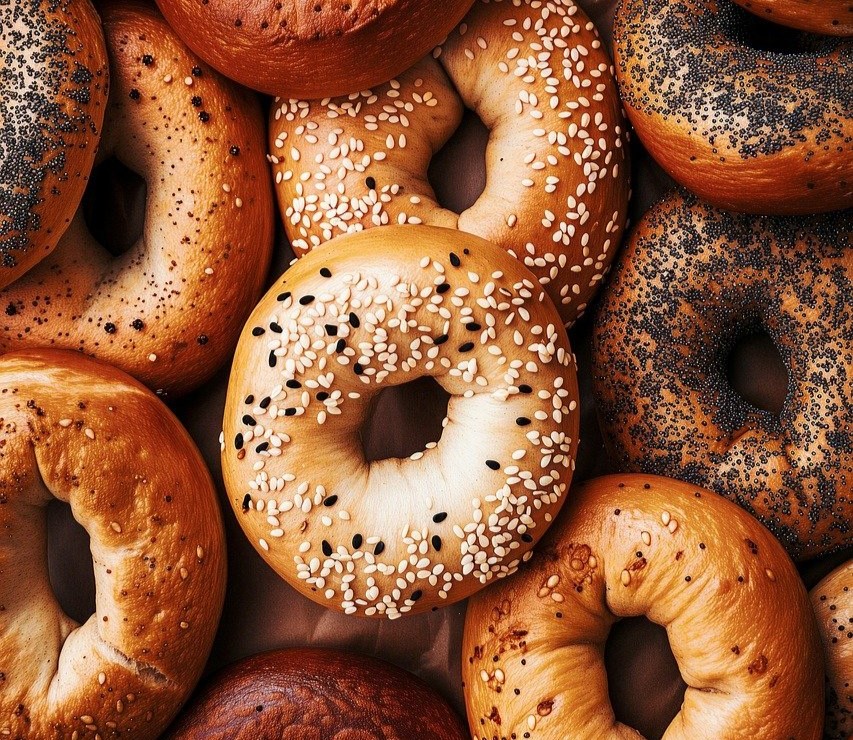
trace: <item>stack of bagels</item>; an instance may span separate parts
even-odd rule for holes
[[[540,739],[661,738],[853,738],[853,22],[848,0],[619,0],[604,7],[582,0],[342,0],[9,0],[0,12],[0,738]],[[654,687],[619,687],[609,636],[615,623],[640,616],[664,628],[673,658],[671,707],[648,702]],[[56,498],[88,535],[90,557],[56,544]],[[756,341],[776,360],[743,382],[733,358]],[[471,122],[486,142],[482,160],[472,153]],[[94,605],[85,584],[67,575],[94,573]]]

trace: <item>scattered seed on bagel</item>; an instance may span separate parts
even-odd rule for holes
[[[604,433],[615,463],[625,469],[668,475],[716,490],[757,516],[781,541],[791,555],[803,560],[850,544],[853,509],[850,483],[853,476],[853,346],[849,329],[853,323],[853,211],[809,217],[759,217],[716,210],[687,193],[672,193],[651,209],[637,225],[604,292],[593,335],[593,388]],[[727,355],[739,338],[763,329],[775,343],[788,372],[788,392],[780,414],[752,407],[730,386],[726,369]]]
[[[107,100],[108,84],[107,56],[99,19],[89,0],[17,0],[0,5],[0,208],[0,288],[5,287],[49,254],[55,247],[77,209],[95,159]]]
[[[112,71],[112,91],[99,160],[114,156],[146,180],[148,198],[142,235],[129,250],[115,257],[90,234],[81,209],[55,251],[35,269],[0,293],[0,351],[39,346],[78,350],[116,365],[163,395],[176,396],[208,379],[230,354],[248,313],[261,292],[272,249],[273,204],[264,152],[264,122],[257,100],[210,69],[189,52],[155,10],[134,0],[104,3],[102,11]]]
[[[805,588],[793,564],[773,536],[748,514],[714,493],[677,481],[651,475],[607,476],[575,486],[560,519],[518,574],[476,595],[468,605],[463,642],[462,669],[470,731],[475,740],[526,738],[533,740],[642,740],[642,735],[613,716],[603,655],[610,628],[618,619],[642,615],[666,628],[673,653],[687,686],[682,707],[665,732],[667,740],[713,740],[733,738],[820,740],[823,715],[823,686],[820,642]]]
[[[630,170],[624,118],[618,98],[612,65],[593,24],[571,0],[544,3],[532,0],[518,2],[477,0],[471,12],[435,53],[384,86],[318,102],[279,98],[270,115],[270,154],[285,228],[298,255],[340,234],[386,224],[426,224],[458,228],[493,241],[525,263],[547,289],[567,324],[576,321],[597,289],[618,247],[626,217]],[[458,128],[465,105],[473,109],[492,132],[486,154],[486,188],[477,201],[460,215],[441,207],[427,179],[428,162]]]
[[[853,72],[853,40],[825,38],[803,43],[801,50],[789,54],[752,48],[746,29],[753,23],[751,15],[728,0],[621,0],[614,23],[614,54],[620,90],[628,116],[646,150],[674,179],[709,202],[728,210],[779,215],[806,214],[853,207],[853,101],[848,84]]]
[[[225,539],[215,488],[198,450],[180,423],[150,391],[118,370],[70,351],[34,350],[0,357],[0,638],[0,738],[155,738],[168,725],[199,679],[215,636],[225,590]],[[48,574],[46,507],[54,498],[69,504],[74,518],[89,534],[96,588],[95,611],[82,626],[66,615],[56,600]]]
[[[573,473],[578,433],[576,363],[554,305],[529,271],[500,248],[465,232],[422,225],[376,228],[338,238],[297,261],[259,303],[240,339],[229,384],[222,441],[224,477],[231,505],[247,536],[270,566],[305,596],[346,613],[394,618],[458,601],[494,580],[512,573],[561,508]],[[406,458],[366,462],[359,434],[373,398],[383,389],[423,377],[432,376],[451,396],[440,441]]]

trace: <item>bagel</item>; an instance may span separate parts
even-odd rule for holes
[[[238,0],[156,0],[161,11],[189,46],[212,66],[246,86],[274,95],[314,98],[347,94],[384,82],[407,68],[438,44],[460,20],[472,4],[472,0],[443,0],[439,11],[431,0],[349,0],[341,3],[324,0],[292,0],[284,3],[271,0],[248,3]]]
[[[254,740],[258,738],[280,738],[284,740],[320,740],[324,738],[363,738],[367,740],[407,740],[411,738],[429,738],[433,740],[468,740],[463,724],[443,699],[425,684],[407,672],[381,660],[336,650],[299,648],[265,653],[247,658],[221,671],[205,684],[166,735],[164,740],[194,740],[198,738],[228,738],[232,740]]]
[[[494,245],[460,231],[423,226],[401,226],[372,229],[344,237],[315,250],[292,266],[258,304],[239,342],[228,389],[223,436],[223,473],[230,501],[242,528],[265,561],[302,594],[328,607],[354,614],[395,618],[461,600],[493,580],[512,573],[561,507],[572,475],[578,435],[576,363],[554,305],[523,266]],[[359,434],[378,391],[425,376],[432,376],[451,396],[441,440],[405,460],[395,458],[366,462]]]
[[[651,476],[602,477],[574,488],[564,514],[530,562],[516,576],[474,597],[468,605],[463,642],[462,669],[470,731],[479,740],[534,738],[539,740],[641,738],[638,732],[616,720],[609,699],[603,653],[610,627],[620,618],[643,615],[666,628],[672,649],[687,685],[683,705],[664,735],[675,740],[737,738],[819,740],[822,726],[822,668],[819,639],[805,589],[793,565],[772,535],[742,510],[713,493],[677,481]]]
[[[490,240],[523,261],[545,287],[568,325],[580,316],[601,282],[619,245],[627,213],[630,168],[624,120],[609,58],[592,23],[571,0],[545,4],[534,0],[488,2],[478,0],[470,14],[434,54],[386,85],[342,98],[314,102],[279,98],[271,111],[270,148],[280,208],[289,239],[298,255],[340,234],[385,224],[425,224],[457,228]],[[426,176],[430,160],[459,126],[465,105],[476,112],[491,132],[486,154],[486,188],[472,206],[458,214],[441,207]]]
[[[261,292],[272,250],[273,205],[264,153],[264,123],[256,100],[205,66],[187,50],[156,11],[134,0],[103,5],[104,26],[112,69],[112,93],[99,158],[115,157],[148,182],[144,232],[128,251],[115,257],[96,241],[88,229],[81,208],[52,256],[0,294],[0,352],[38,346],[77,350],[116,365],[163,395],[178,396],[204,382],[230,355],[246,317]]]
[[[760,518],[797,560],[812,557],[850,544],[853,509],[849,483],[853,472],[853,410],[847,400],[853,395],[853,345],[850,340],[853,299],[853,212],[803,218],[756,217],[719,211],[684,193],[672,193],[651,209],[638,224],[603,295],[593,334],[593,390],[608,449],[619,467],[683,479],[719,492]],[[767,332],[777,348],[788,373],[788,392],[780,414],[770,413],[748,404],[730,385],[726,376],[727,355],[737,340],[759,329]]]
[[[733,0],[751,12],[774,22],[798,29],[814,33],[847,36],[853,35],[853,9],[849,0]]]
[[[626,111],[643,145],[670,176],[710,203],[729,210],[780,215],[805,214],[853,207],[853,102],[847,82],[853,74],[850,40],[828,39],[790,54],[752,49],[744,29],[750,25],[751,15],[728,0],[621,0],[613,25],[616,73]]]
[[[70,352],[39,350],[4,355],[0,360],[0,504],[0,613],[0,736],[20,738],[154,738],[169,724],[200,676],[213,641],[223,601],[225,582],[224,533],[213,483],[196,447],[174,416],[148,390],[118,370]],[[89,533],[96,585],[95,613],[81,626],[64,614],[51,589],[46,560],[46,506],[54,497],[69,504],[74,517]]]
[[[89,0],[20,0],[0,5],[0,75],[0,230],[0,289],[17,279],[54,249],[78,207],[96,155],[108,92],[108,64],[99,18]]]
[[[828,740],[848,740],[853,734],[853,560],[848,560],[829,574],[813,588],[810,594],[823,644],[827,678],[826,706],[827,710],[824,737]]]

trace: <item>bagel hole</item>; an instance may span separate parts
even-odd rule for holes
[[[443,421],[447,414],[449,395],[432,377],[423,377],[408,383],[383,389],[374,397],[360,432],[365,461],[371,462],[392,458],[404,458],[424,450],[428,444],[437,443],[441,438]]]
[[[486,171],[485,154],[490,132],[475,112],[466,109],[460,125],[448,141],[433,157],[428,170],[428,179],[436,195],[436,199],[441,206],[456,213],[461,213],[475,203],[485,189],[486,181]]]
[[[781,415],[787,395],[789,380],[787,369],[779,352],[771,337],[764,330],[750,331],[736,340],[728,355],[726,369],[728,382],[734,391],[749,405],[776,416]]]
[[[88,533],[74,518],[69,505],[58,500],[52,500],[47,507],[47,546],[49,578],[54,595],[65,614],[80,624],[84,623],[95,611],[95,585],[94,570]]]
[[[741,41],[747,46],[758,51],[776,54],[794,54],[803,52],[808,40],[808,34],[796,29],[774,23],[751,13],[743,12],[743,22],[739,25],[742,36]]]
[[[686,687],[669,645],[666,629],[644,617],[633,617],[621,620],[612,627],[605,645],[605,666],[607,671],[609,697],[617,720],[635,729],[650,740],[656,740],[662,737],[667,728],[681,708]]]
[[[82,201],[83,214],[86,225],[93,237],[114,257],[122,255],[134,245],[143,233],[147,193],[147,185],[143,178],[113,156],[94,167]]]

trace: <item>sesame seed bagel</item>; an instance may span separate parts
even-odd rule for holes
[[[574,488],[563,515],[529,563],[514,577],[474,597],[468,605],[463,643],[462,670],[469,724],[474,739],[589,740],[643,737],[615,718],[609,699],[603,651],[611,626],[621,618],[643,615],[666,628],[669,642],[687,686],[682,707],[665,732],[666,739],[709,740],[736,738],[819,740],[822,726],[822,666],[819,640],[804,585],[779,543],[754,519],[718,495],[678,481],[651,476],[627,475],[599,478]]]
[[[353,614],[394,618],[462,600],[494,579],[512,573],[561,507],[573,472],[578,434],[576,362],[554,306],[530,273],[507,253],[477,237],[447,228],[403,226],[378,228],[344,237],[313,251],[288,270],[255,309],[239,343],[228,388],[223,441],[223,472],[230,500],[242,528],[268,564],[300,592],[325,606]],[[406,459],[366,461],[359,433],[380,390],[426,376],[431,376],[451,395],[440,441]]]
[[[169,724],[200,676],[213,640],[223,602],[225,582],[225,542],[214,486],[199,453],[181,424],[151,392],[118,370],[68,351],[38,350],[5,355],[0,362],[0,527],[3,531],[0,568],[0,735],[18,738],[155,738]],[[46,506],[54,497],[69,504],[75,520],[89,533],[96,588],[95,613],[81,626],[65,614],[55,598],[48,576]]]
[[[759,518],[797,560],[812,557],[850,544],[853,515],[850,482],[853,471],[853,408],[848,401],[853,393],[853,346],[849,337],[853,315],[853,212],[810,217],[756,217],[716,210],[688,194],[672,193],[651,209],[638,224],[603,295],[593,334],[593,388],[607,445],[620,468],[666,475],[708,487],[735,501]],[[729,352],[740,338],[758,331],[767,332],[777,348],[788,374],[788,392],[780,413],[772,413],[748,404],[728,383],[726,365]]]
[[[849,0],[733,0],[738,4],[753,13],[774,22],[813,33],[846,36],[853,35],[853,6]]]
[[[625,222],[630,177],[624,118],[618,98],[611,62],[592,23],[572,0],[544,3],[534,0],[477,0],[472,11],[434,54],[386,85],[342,98],[313,102],[279,99],[271,111],[269,136],[277,193],[287,233],[298,255],[338,235],[384,224],[425,224],[457,228],[489,239],[523,261],[547,289],[566,324],[576,321],[597,289],[617,249]],[[458,128],[465,106],[474,110],[491,131],[486,153],[486,188],[472,206],[459,215],[440,206],[426,175],[430,160]]]
[[[0,6],[0,163],[0,289],[13,282],[53,250],[77,209],[94,162],[104,116],[108,87],[107,57],[99,19],[89,0],[14,0]]]
[[[824,648],[827,684],[826,699],[826,718],[824,732],[825,740],[848,740],[853,734],[853,560],[848,560],[829,574],[813,588],[810,594]]]
[[[189,52],[156,11],[133,0],[103,5],[104,28],[111,62],[112,91],[99,160],[115,157],[146,180],[148,194],[142,235],[127,251],[115,257],[91,235],[81,209],[52,255],[0,294],[0,351],[40,346],[79,350],[121,368],[161,394],[180,395],[202,383],[229,357],[246,317],[261,292],[272,249],[273,205],[264,153],[264,122],[256,98],[218,75]]]
[[[442,0],[440,8],[431,0],[345,0],[341,2],[318,0],[290,0],[283,2],[272,0],[157,0],[160,9],[179,34],[197,54],[218,70],[248,87],[274,95],[314,98],[347,94],[386,81],[407,68],[441,41],[463,16],[473,0]]]
[[[255,740],[259,738],[279,738],[283,740],[321,740],[325,738],[340,740],[406,740],[427,737],[431,740],[469,740],[459,718],[439,695],[413,675],[384,661],[338,650],[298,648],[265,653],[247,658],[223,670],[207,681],[165,736],[163,740],[195,740],[199,738],[228,738],[232,740]]]
[[[675,180],[716,206],[737,211],[770,214],[806,214],[853,207],[853,102],[847,82],[852,74],[850,40],[830,39],[804,41],[797,54],[760,50],[750,47],[749,29],[754,17],[728,0],[621,0],[614,22],[614,53],[620,90],[627,113],[646,150]]]

